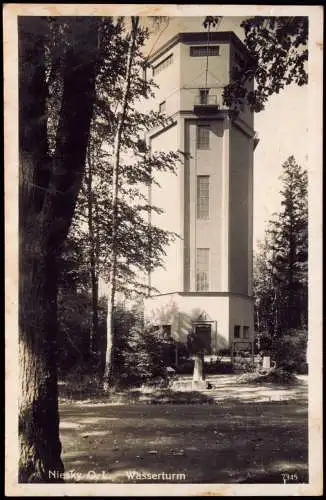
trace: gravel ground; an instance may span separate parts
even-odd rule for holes
[[[61,436],[66,477],[67,482],[109,482],[126,483],[155,482],[218,483],[283,483],[284,473],[290,474],[293,482],[308,482],[308,431],[307,378],[301,377],[301,384],[292,388],[265,386],[254,387],[237,384],[235,375],[207,377],[214,387],[210,390],[199,391],[212,403],[208,404],[149,404],[149,401],[130,404],[111,404],[102,399],[98,401],[63,402],[60,406],[61,422]],[[183,383],[188,383],[185,376]]]

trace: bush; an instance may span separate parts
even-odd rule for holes
[[[258,343],[258,338],[255,338],[254,343],[254,354],[258,354],[261,351],[268,351],[272,349],[272,339],[270,335],[266,332],[264,332],[260,334]],[[258,345],[260,346],[258,349]]]
[[[302,374],[307,374],[308,370],[308,366],[306,361],[306,357],[308,334],[307,330],[291,330],[274,340],[275,360],[278,367],[282,368],[288,372]]]
[[[105,301],[100,300],[98,307],[98,329],[96,337],[93,341],[93,354],[90,353],[90,338],[92,311],[92,304],[90,295],[85,291],[61,290],[58,296],[58,370],[60,378],[66,378],[70,373],[75,374],[80,369],[81,373],[91,376],[95,373],[99,376],[103,373],[104,366],[106,323],[106,318]]]
[[[218,360],[215,361],[210,363],[205,363],[205,373],[208,374],[226,374],[233,373],[233,367],[232,363],[228,362],[224,362],[221,360],[216,359]]]
[[[167,340],[157,331],[153,332],[149,328],[145,328],[136,323],[128,329],[120,323],[120,328],[117,328],[116,334],[117,344],[116,353],[117,381],[117,385],[121,387],[136,387],[151,381],[155,384],[162,385],[167,377],[166,367],[167,365],[167,352],[172,343]]]
[[[179,374],[187,375],[191,375],[193,374],[194,366],[194,361],[191,359],[187,359],[189,360],[182,360],[178,365],[176,368],[176,372]]]
[[[59,359],[59,378],[68,381],[70,386],[76,386],[77,392],[87,391],[87,380],[91,380],[95,376],[99,379],[103,376],[106,345],[106,339],[105,304],[99,303],[99,326],[92,356],[89,352],[90,325],[91,315],[91,303],[89,295],[85,292],[81,293],[72,292],[61,295],[59,303],[59,329],[60,333],[58,345]],[[118,304],[115,310],[114,322],[116,346],[115,353],[116,379],[117,387],[124,387],[139,386],[145,382],[163,380],[167,377],[166,366],[171,365],[174,342],[164,338],[160,331],[151,332],[149,328],[143,328],[140,313],[136,309],[128,310]]]
[[[219,354],[217,355],[221,357],[219,358],[224,358],[222,357],[226,356],[230,357],[231,355],[231,349],[229,348],[225,348],[218,350],[217,354]]]
[[[277,368],[265,374],[260,374],[256,372],[242,374],[238,379],[237,382],[247,384],[247,383],[258,384],[262,384],[269,383],[283,385],[296,385],[300,383],[294,374],[282,368]]]
[[[71,371],[65,376],[65,380],[59,382],[59,396],[61,399],[82,400],[86,399],[95,398],[103,394],[102,383],[101,379],[96,375],[91,375],[82,372],[81,368],[77,368]]]
[[[86,293],[80,293],[69,291],[59,295],[58,300],[58,328],[59,332],[58,339],[58,366],[60,376],[66,376],[71,372],[75,372],[80,367],[83,372],[89,371],[88,361],[89,337],[91,310],[91,303],[89,297]]]

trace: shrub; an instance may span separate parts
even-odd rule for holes
[[[77,392],[87,391],[87,384],[95,375],[99,380],[103,374],[105,357],[106,342],[105,305],[100,300],[99,309],[99,324],[93,352],[90,356],[89,348],[91,309],[91,300],[87,293],[70,292],[61,296],[59,303],[59,329],[60,333],[58,346],[59,360],[59,377],[69,382],[69,387],[76,387]],[[151,332],[149,328],[143,328],[141,315],[137,309],[128,310],[118,303],[115,310],[114,322],[116,345],[115,354],[116,378],[117,386],[127,387],[138,386],[148,381],[166,380],[166,366],[171,365],[172,358],[171,354],[174,347],[174,342],[165,338],[160,331]]]
[[[88,370],[88,357],[89,337],[91,309],[90,299],[86,293],[69,292],[63,294],[59,294],[58,301],[58,327],[59,331],[58,340],[58,360],[59,374],[63,376],[67,375],[71,372],[75,372],[79,367],[83,372]]]
[[[178,365],[176,368],[176,372],[179,374],[187,375],[191,375],[193,374],[194,366],[194,361],[191,359],[187,359],[189,360],[182,360]]]
[[[217,354],[222,358],[225,356],[231,356],[231,349],[229,348],[225,348],[218,350]]]
[[[81,400],[95,398],[103,394],[101,379],[96,375],[91,375],[84,372],[78,367],[74,368],[76,369],[70,371],[65,377],[64,381],[59,382],[59,395],[61,399]]]
[[[116,356],[117,378],[117,385],[123,387],[138,386],[150,381],[161,384],[167,377],[166,368],[167,364],[166,359],[166,352],[171,345],[170,341],[163,338],[158,331],[154,332],[147,328],[142,327],[140,324],[134,324],[130,329],[120,328],[116,335],[117,343]]]
[[[306,357],[308,334],[307,330],[291,330],[274,340],[275,360],[278,367],[282,368],[288,372],[295,373],[306,374],[308,370],[306,359]]]
[[[254,353],[257,354],[261,351],[268,351],[272,349],[272,339],[270,335],[266,332],[264,332],[260,334],[259,338],[259,342],[258,343],[258,338],[255,338],[254,343]]]
[[[249,372],[245,373],[238,378],[237,382],[245,384],[249,383],[256,384],[262,384],[269,383],[283,385],[296,385],[300,383],[294,374],[282,368],[278,368],[265,374],[261,374],[256,372]]]
[[[226,374],[233,373],[233,367],[231,362],[223,362],[222,360],[216,359],[218,360],[209,363],[205,363],[205,373],[208,374]]]
[[[98,329],[96,337],[93,341],[93,354],[90,353],[90,334],[91,328],[92,306],[91,297],[86,291],[66,290],[61,290],[58,296],[58,369],[60,378],[66,378],[70,373],[75,374],[80,370],[82,374],[87,374],[91,377],[95,373],[99,376],[103,373],[104,363],[106,324],[106,318],[105,301],[100,300],[98,306]]]

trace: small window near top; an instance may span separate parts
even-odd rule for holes
[[[209,149],[209,137],[210,129],[209,125],[198,125],[197,130],[197,148],[205,150]]]
[[[193,57],[204,57],[208,55],[209,56],[218,56],[219,54],[219,46],[194,46],[190,47],[190,56]]]
[[[153,76],[155,76],[171,64],[173,63],[173,54],[170,54],[169,56],[155,66],[153,68]]]
[[[166,101],[164,101],[160,103],[159,106],[159,113],[161,114],[165,113],[166,109]]]
[[[234,328],[234,338],[236,339],[240,338],[240,325],[235,325]]]
[[[249,326],[244,326],[243,329],[243,338],[248,339],[249,337]]]

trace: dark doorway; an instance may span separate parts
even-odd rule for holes
[[[211,324],[204,324],[202,325],[196,325],[196,336],[200,344],[203,348],[204,354],[208,354],[208,355],[212,353],[211,338]]]

